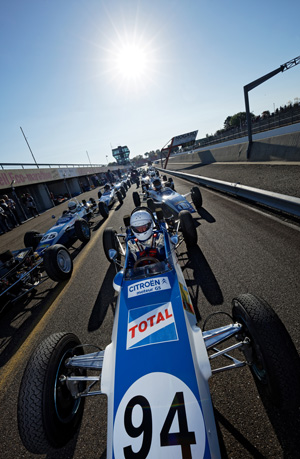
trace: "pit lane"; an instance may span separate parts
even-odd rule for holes
[[[230,302],[234,296],[248,291],[264,298],[275,309],[290,333],[299,352],[300,349],[299,328],[299,285],[298,281],[300,236],[299,229],[268,216],[230,198],[203,189],[203,208],[200,216],[195,215],[198,228],[198,248],[192,253],[187,253],[184,243],[179,250],[179,257],[200,325],[209,313],[220,310],[230,312]],[[62,285],[49,281],[38,288],[39,299],[34,299],[26,305],[15,306],[1,317],[0,381],[1,395],[0,435],[3,457],[34,457],[23,448],[18,435],[16,420],[17,397],[20,380],[26,363],[34,347],[44,338],[57,331],[73,331],[85,343],[92,343],[104,348],[110,341],[116,298],[112,285],[115,270],[106,260],[102,246],[102,228],[109,226],[119,230],[123,216],[133,210],[132,186],[129,190],[122,206],[117,205],[105,223],[101,216],[96,216],[91,241],[83,247],[81,243],[75,243],[74,272],[69,282]],[[286,431],[287,419],[281,419],[270,405],[266,413],[249,371],[245,368],[216,376],[210,381],[212,396],[228,456],[234,458],[267,457],[293,457],[299,446],[297,437]],[[65,458],[104,458],[106,445],[106,398],[97,397],[87,400],[82,426],[78,437],[60,451],[46,457]],[[26,229],[36,229],[43,231],[49,227],[46,214],[27,223]],[[22,235],[25,229],[25,225],[4,236],[15,238],[12,249],[22,247]],[[182,193],[188,192],[192,185],[182,180],[175,179],[176,189]],[[1,236],[0,245],[13,243]],[[86,196],[97,197],[95,191]]]

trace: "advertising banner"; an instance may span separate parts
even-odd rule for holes
[[[192,141],[196,141],[195,140],[197,136],[198,130],[194,131],[177,136],[173,138],[172,148],[173,147],[183,145]]]

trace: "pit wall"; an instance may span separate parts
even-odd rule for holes
[[[192,153],[179,155],[169,158],[167,167],[171,168],[172,164],[187,163],[192,163],[209,164],[215,162],[234,162],[253,161],[257,162],[262,161],[281,161],[285,162],[292,161],[300,161],[300,131],[294,133],[286,134],[259,140],[253,142],[249,158],[247,160],[247,154],[248,142],[221,147],[212,147],[205,149],[197,150]]]

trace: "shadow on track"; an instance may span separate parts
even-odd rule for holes
[[[184,262],[182,269],[191,297],[198,321],[200,320],[201,316],[197,306],[199,294],[199,290],[201,289],[203,294],[209,303],[214,306],[222,304],[224,300],[222,292],[213,272],[208,263],[199,246],[197,246],[192,249],[187,248],[187,252],[179,254],[179,260]],[[193,270],[193,276],[189,276],[188,270]]]
[[[96,330],[100,328],[104,320],[108,310],[109,306],[111,306],[114,314],[115,310],[116,300],[115,292],[113,288],[113,280],[116,273],[115,266],[111,264],[107,272],[94,305],[90,318],[88,325],[88,331],[91,332]]]

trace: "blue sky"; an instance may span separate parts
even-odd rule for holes
[[[20,129],[21,126],[38,163],[87,163],[100,164],[112,161],[111,146],[127,145],[131,152],[131,157],[161,148],[174,136],[197,129],[199,139],[222,128],[226,117],[245,110],[243,86],[300,55],[300,1],[253,0],[249,2],[239,0],[0,0],[1,101],[0,122],[0,162],[33,162],[32,157]],[[249,93],[251,110],[257,115],[264,111],[279,107],[300,96],[300,65],[280,74]]]

